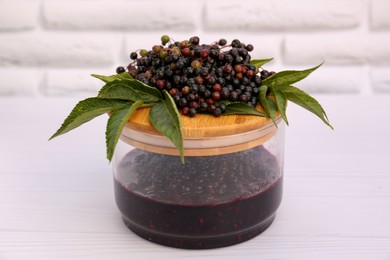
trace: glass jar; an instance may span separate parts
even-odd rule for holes
[[[254,116],[232,115],[216,118],[206,115],[198,115],[194,118],[182,117],[184,133],[185,163],[181,163],[177,150],[170,141],[155,130],[148,121],[148,109],[144,108],[136,111],[123,130],[115,152],[113,164],[115,195],[116,202],[125,223],[133,232],[146,239],[156,243],[174,247],[198,249],[215,248],[236,244],[254,237],[269,227],[281,202],[282,194],[284,139],[284,124],[279,117],[276,121],[277,126],[268,119]]]

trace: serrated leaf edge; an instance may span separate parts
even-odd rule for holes
[[[77,103],[63,122],[61,126],[49,139],[50,140],[58,136],[66,133],[84,124],[101,115],[114,110],[121,106],[125,104],[125,102],[121,100],[111,99],[106,99],[95,97],[91,97],[86,99],[82,100]],[[81,107],[87,102],[92,101],[92,100],[98,102],[112,103],[112,106],[107,106],[103,108],[96,108],[92,110],[85,111],[84,113],[80,112]],[[78,123],[76,121],[80,119],[86,113],[91,112],[95,112],[98,110],[102,110],[86,120],[83,120]],[[73,127],[72,124],[76,124]]]
[[[308,69],[302,70],[287,70],[281,71],[272,75],[268,77],[262,81],[262,84],[277,88],[283,86],[290,85],[300,81],[304,79],[308,76],[313,72],[323,65],[324,61],[318,65],[314,67]],[[295,73],[295,75],[300,74],[304,74],[304,76],[302,76],[297,80],[290,81],[286,83],[279,83],[284,80],[282,79],[288,78],[293,76]],[[280,76],[280,75],[284,73],[291,73],[290,75]]]
[[[110,162],[111,161],[115,150],[115,148],[120,137],[122,131],[126,123],[132,115],[134,112],[136,110],[143,105],[143,100],[139,100],[133,103],[126,104],[114,111],[109,118],[107,122],[106,131],[106,152],[107,158]],[[127,111],[124,115],[120,120],[119,126],[115,129],[110,129],[110,127],[112,127],[115,122],[112,121],[116,119],[117,118],[115,118],[118,113],[122,112],[123,109],[127,109]],[[112,142],[110,132],[112,131],[116,131],[114,134],[114,139]]]
[[[174,101],[170,95],[166,90],[165,91],[164,89],[163,94],[165,98],[162,102],[166,105],[166,109],[169,109],[168,104],[173,110],[176,118],[172,118],[172,116],[169,112],[168,115],[172,120],[171,120],[176,126],[177,131],[178,129],[179,135],[179,143],[176,143],[176,140],[172,139],[171,137],[166,135],[165,133],[161,131],[159,126],[155,124],[155,120],[152,115],[153,113],[153,109],[155,109],[155,106],[152,107],[150,111],[150,119],[149,119],[154,128],[160,132],[160,133],[166,137],[174,144],[178,151],[182,163],[184,164],[184,138],[182,123],[180,114],[178,110]]]

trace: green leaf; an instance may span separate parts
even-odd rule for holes
[[[179,152],[182,163],[184,163],[183,133],[182,125],[179,111],[178,110],[174,101],[168,92],[164,90],[163,94],[164,94],[165,99],[157,103],[151,108],[150,113],[150,121],[153,126],[157,130],[169,139],[175,145]]]
[[[321,64],[315,67],[306,70],[298,71],[293,70],[283,71],[277,73],[267,78],[262,81],[262,84],[277,88],[281,86],[285,86],[293,84],[305,78],[322,65],[324,63],[321,63]]]
[[[244,103],[240,102],[236,102],[234,103],[230,103],[226,104],[226,111],[222,114],[225,115],[239,114],[242,115],[252,115],[264,117],[267,117],[267,115],[248,105]]]
[[[321,120],[331,128],[333,129],[328,120],[328,118],[324,110],[317,100],[316,100],[308,94],[302,90],[292,86],[285,86],[281,88],[280,87],[279,91],[284,92],[283,93],[287,99],[296,104],[304,108],[318,116]]]
[[[95,74],[91,74],[91,76],[99,79],[107,83],[115,80],[128,79],[132,79],[132,78],[129,73],[125,72],[118,74],[107,76]]]
[[[149,86],[137,80],[125,79],[120,80],[115,80],[108,83],[104,86],[102,88],[99,92],[98,97],[105,98],[120,99],[129,100],[135,102],[142,99],[146,103],[152,103],[157,102],[163,98],[160,91],[155,88]]]
[[[265,64],[273,60],[273,58],[268,58],[270,59],[253,60],[250,61],[250,63],[258,68],[262,67]]]
[[[68,132],[91,120],[96,117],[108,112],[112,111],[125,104],[126,102],[121,100],[109,99],[98,98],[88,98],[79,102],[73,109],[61,126],[54,135],[51,136],[49,140],[50,140],[58,136]]]
[[[120,136],[123,128],[133,113],[136,109],[143,105],[143,100],[139,100],[134,103],[129,103],[124,105],[113,112],[110,116],[107,123],[106,134],[107,159],[111,162],[115,149],[115,148]]]
[[[276,126],[275,118],[276,114],[276,106],[274,102],[267,96],[268,88],[268,86],[264,85],[262,85],[259,90],[260,90],[259,95],[259,99],[260,103],[263,107],[268,117],[272,119]]]
[[[270,88],[272,93],[273,94],[275,98],[275,102],[278,110],[281,114],[282,119],[286,122],[287,126],[288,124],[288,120],[286,114],[287,103],[287,99],[283,93],[283,92],[273,89],[275,88]]]

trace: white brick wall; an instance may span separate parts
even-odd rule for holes
[[[366,94],[390,91],[390,0],[249,0],[245,1],[219,0],[61,0],[0,0],[0,95],[33,96],[73,95],[81,96],[94,95],[102,83],[90,77],[90,73],[113,74],[117,66],[129,63],[129,52],[141,48],[149,48],[158,41],[162,34],[167,34],[176,39],[187,39],[194,35],[200,36],[202,42],[211,42],[223,38],[230,40],[237,38],[245,42],[254,44],[255,48],[251,55],[255,58],[265,58],[274,57],[275,61],[269,64],[267,68],[278,71],[284,69],[302,69],[313,66],[324,60],[324,66],[298,85],[310,92],[339,93],[359,93]]]
[[[205,12],[205,28],[216,31],[223,30],[231,31],[232,30],[246,30],[255,32],[298,30],[302,31],[332,29],[336,30],[352,28],[359,26],[362,22],[360,18],[364,12],[364,2],[361,0],[304,0],[295,1],[277,0],[268,1],[262,0],[248,0],[246,1],[226,0],[224,1],[211,1],[206,5]]]

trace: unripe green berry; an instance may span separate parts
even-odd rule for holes
[[[166,35],[163,35],[161,38],[162,45],[164,45],[170,41],[170,37]]]
[[[166,50],[162,49],[159,54],[159,55],[161,59],[165,59],[168,55],[168,52]]]
[[[177,54],[180,55],[181,53],[180,49],[178,47],[174,47],[171,49],[171,53],[173,54]]]
[[[140,51],[140,55],[143,57],[147,56],[148,52],[147,50],[143,49],[141,50]]]
[[[202,66],[201,62],[197,60],[193,60],[191,63],[191,67],[194,68],[200,68]]]

